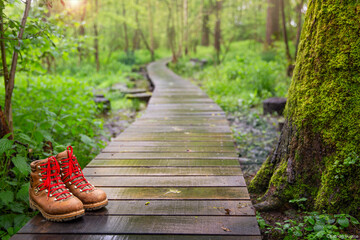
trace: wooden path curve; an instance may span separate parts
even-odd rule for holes
[[[172,239],[176,240],[199,239],[257,240],[261,239],[255,215],[241,170],[230,130],[223,111],[198,87],[188,81],[181,78],[166,68],[166,59],[149,64],[148,69],[149,75],[155,86],[155,90],[146,110],[134,123],[108,145],[84,170],[85,176],[96,186],[105,190],[110,201],[106,208],[95,212],[87,212],[83,218],[64,223],[53,223],[45,220],[39,215],[30,220],[12,239],[142,239]]]

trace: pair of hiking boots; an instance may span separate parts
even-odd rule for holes
[[[46,220],[59,222],[66,221],[80,217],[85,214],[85,210],[90,211],[100,209],[108,204],[107,196],[104,191],[96,188],[86,180],[75,156],[72,147],[68,146],[66,151],[60,153],[55,156],[52,156],[46,159],[33,161],[30,165],[31,169],[30,180],[29,197],[30,207],[35,210],[39,210]]]

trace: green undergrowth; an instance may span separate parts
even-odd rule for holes
[[[111,107],[113,111],[121,110],[132,111],[139,110],[143,104],[138,101],[127,99],[125,95],[115,91],[111,91],[111,87],[115,84],[122,84],[129,88],[135,87],[134,82],[141,81],[146,82],[142,76],[135,71],[150,61],[150,55],[145,51],[138,51],[133,54],[127,54],[119,51],[113,53],[107,65],[106,59],[102,59],[100,72],[97,72],[91,58],[85,59],[80,64],[77,57],[68,58],[58,59],[56,69],[51,68],[51,72],[47,72],[45,67],[35,70],[30,68],[28,72],[19,72],[16,76],[12,103],[14,123],[14,140],[9,140],[6,136],[0,140],[0,207],[1,211],[0,220],[0,239],[8,239],[20,229],[35,213],[28,208],[28,196],[30,165],[31,161],[49,157],[65,150],[68,145],[72,145],[81,167],[85,167],[89,161],[95,157],[105,145],[100,136],[106,136],[103,126],[104,122],[101,115],[102,107],[95,104],[94,99],[94,94],[102,94],[111,101]],[[4,102],[4,86],[0,85],[0,102]],[[53,152],[45,151],[51,141]]]
[[[307,212],[305,205],[307,198],[291,199],[289,202],[293,207],[298,209],[298,212],[290,211],[284,214],[283,218],[276,221],[270,221],[265,219],[266,217],[264,213],[258,212],[257,215],[257,221],[262,232],[266,239],[274,239],[295,240],[299,239],[320,240],[356,239],[358,238],[359,228],[359,220],[348,214],[330,214],[323,212]],[[284,216],[291,215],[291,218]]]
[[[226,111],[233,112],[237,111],[244,106],[249,106],[251,107],[259,105],[265,98],[276,96],[285,96],[291,80],[286,75],[286,61],[282,49],[281,44],[272,50],[265,51],[262,44],[252,41],[241,41],[232,43],[227,54],[221,58],[223,58],[222,64],[214,65],[214,53],[212,47],[199,47],[196,54],[194,55],[181,58],[177,64],[170,64],[171,68],[180,75],[197,80],[208,94],[212,98]],[[198,64],[191,63],[189,58],[207,59],[207,64],[202,67]]]

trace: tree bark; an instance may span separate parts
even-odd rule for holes
[[[12,59],[9,76],[8,78],[8,82],[5,82],[5,115],[7,123],[11,133],[13,133],[13,126],[12,105],[12,96],[14,85],[16,70],[18,58],[18,50],[15,49],[13,52]],[[18,38],[18,42],[17,46],[19,49],[21,45],[21,41],[24,33],[26,23],[30,9],[31,5],[31,0],[27,0],[25,4],[25,8],[21,22],[20,31],[19,29]]]
[[[217,0],[219,1],[216,2],[216,11],[215,9],[216,16],[216,20],[214,34],[214,47],[216,51],[216,62],[219,63],[220,63],[221,42],[221,17],[222,1]]]
[[[125,20],[126,18],[126,10],[124,2],[122,2],[122,6],[123,12],[122,12],[124,19],[123,25],[124,31],[124,41],[125,39],[124,51],[127,53],[129,50],[129,42],[128,38],[127,25]]]
[[[188,55],[189,36],[188,37],[189,32],[188,27],[188,0],[184,0],[184,54],[187,55]]]
[[[151,6],[151,2],[152,1],[148,0],[148,4],[149,10],[148,8],[149,20],[149,27],[150,43],[150,47],[149,45],[151,55],[151,59],[154,60],[155,60],[154,52],[155,46],[154,40],[153,27],[153,17],[152,13],[153,13]]]
[[[302,9],[304,2],[304,0],[301,0],[301,1],[297,8],[298,14],[297,32],[296,36],[295,53],[295,58],[294,56],[295,61],[296,61],[298,49],[299,44],[300,40],[302,25]]]
[[[79,31],[79,35],[81,36],[85,36],[85,26],[83,24],[84,20],[85,22],[86,12],[87,0],[83,0],[82,7],[82,13],[80,19],[81,25],[80,23]],[[84,44],[83,40],[79,41],[80,46],[78,46],[79,58],[79,63],[83,62],[82,61],[83,51],[82,51],[83,49],[81,45]]]
[[[326,210],[332,213],[342,212],[353,214],[359,217],[360,189],[360,136],[358,127],[360,123],[360,84],[359,71],[360,67],[359,14],[359,8],[354,1],[341,2],[333,0],[327,1],[310,1],[308,6],[293,78],[288,94],[286,121],[277,146],[265,162],[249,186],[249,191],[263,194],[263,202],[255,206],[263,210],[280,207],[291,199],[307,198],[307,210]]]
[[[98,10],[98,0],[95,0],[95,12],[96,18],[94,24],[94,46],[95,52],[94,52],[97,72],[99,72],[100,68],[99,53],[98,36],[97,20]]]
[[[274,41],[279,39],[280,35],[279,16],[279,0],[268,0],[267,14],[266,31],[266,45],[271,47]]]
[[[291,65],[292,63],[292,59],[289,48],[288,38],[286,26],[285,8],[284,4],[284,0],[280,0],[281,13],[282,19],[282,28],[284,41],[285,47],[286,56],[288,63],[288,65]]]

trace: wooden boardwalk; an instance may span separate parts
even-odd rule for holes
[[[156,87],[147,109],[141,117],[114,140],[83,170],[88,180],[96,186],[105,190],[110,201],[107,208],[94,212],[87,212],[85,217],[70,222],[62,223],[48,222],[38,215],[30,221],[11,239],[149,239],[200,240],[204,239],[257,240],[261,239],[259,229],[239,163],[230,130],[223,111],[199,88],[188,81],[181,78],[166,68],[166,61],[162,60],[148,65],[149,75]]]

